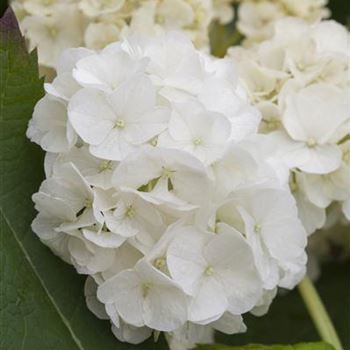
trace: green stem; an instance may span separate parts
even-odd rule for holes
[[[328,343],[333,346],[335,350],[343,350],[342,345],[332,322],[322,301],[318,293],[313,284],[307,275],[300,283],[298,286],[299,291],[307,308],[317,330],[322,340]]]

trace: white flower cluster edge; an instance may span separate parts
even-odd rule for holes
[[[241,81],[251,101],[262,113],[262,121],[260,127],[260,148],[274,165],[280,164],[280,171],[286,179],[285,172],[289,173],[290,188],[297,201],[299,215],[309,235],[317,230],[338,222],[343,215],[343,221],[349,225],[350,215],[350,34],[346,27],[332,20],[321,21],[312,25],[301,19],[289,17],[280,20],[275,23],[272,37],[251,48],[234,47],[230,49],[228,55],[236,60]],[[326,209],[333,209],[327,223]],[[336,211],[338,220],[332,219]]]
[[[172,350],[192,348],[196,343],[211,343],[215,329],[230,334],[245,331],[242,315],[248,312],[258,315],[264,314],[275,295],[277,287],[293,288],[305,274],[307,235],[298,217],[296,204],[287,183],[281,181],[278,172],[258,150],[257,133],[261,117],[260,113],[247,102],[247,97],[239,83],[234,63],[231,59],[217,59],[196,50],[189,39],[176,31],[153,39],[134,37],[110,45],[98,52],[83,48],[65,50],[60,59],[55,80],[45,86],[46,94],[37,104],[27,132],[28,137],[46,151],[45,166],[46,178],[33,198],[38,214],[32,225],[34,231],[48,247],[80,273],[88,275],[85,292],[89,308],[99,317],[111,321],[113,333],[119,340],[137,344],[164,331]]]
[[[43,67],[54,68],[60,55],[64,49],[75,47],[86,47],[92,49],[102,49],[107,45],[133,33],[141,33],[149,35],[157,35],[170,30],[181,30],[188,35],[198,48],[209,49],[209,26],[215,20],[219,21],[224,24],[230,22],[233,17],[232,0],[97,0],[13,0],[12,5],[20,24],[21,29],[28,42],[30,51],[37,46],[39,63]]]

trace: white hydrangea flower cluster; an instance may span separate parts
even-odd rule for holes
[[[154,332],[164,331],[173,350],[191,348],[197,343],[213,341],[214,329],[232,334],[246,330],[241,315],[250,311],[257,315],[265,313],[279,286],[291,289],[304,276],[306,260],[306,233],[297,215],[296,203],[287,186],[280,183],[274,169],[253,148],[261,117],[259,112],[248,104],[231,60],[213,58],[195,49],[190,40],[175,32],[152,39],[133,37],[126,41],[114,43],[98,52],[83,48],[64,51],[57,68],[57,76],[52,83],[45,85],[46,94],[37,104],[27,132],[28,137],[47,151],[45,163],[46,179],[33,197],[38,214],[31,227],[42,241],[80,273],[89,275],[86,286],[87,305],[99,317],[111,320],[113,333],[122,341],[140,343]]]
[[[330,14],[329,10],[326,6],[329,0],[238,0],[239,4],[237,16],[237,26],[241,33],[246,37],[245,44],[246,46],[250,46],[254,44],[270,38],[273,34],[273,30],[275,22],[283,18],[291,16],[300,18],[310,23],[315,23],[321,19],[328,18]]]
[[[237,60],[243,83],[252,103],[260,110],[263,116],[260,131],[268,136],[261,136],[265,154],[270,156],[270,161],[290,170],[290,185],[298,204],[300,217],[309,234],[325,226],[326,220],[326,209],[331,203],[340,202],[344,214],[350,221],[350,36],[345,27],[333,21],[322,21],[311,26],[302,20],[294,18],[287,18],[276,22],[274,36],[251,49],[231,48],[229,54]]]
[[[161,33],[165,30],[181,30],[187,33],[198,48],[208,48],[209,44],[208,32],[210,23],[214,20],[218,20],[222,23],[227,23],[232,20],[233,16],[232,0],[81,0],[13,0],[12,5],[20,22],[20,27],[28,41],[30,49],[38,48],[39,63],[43,66],[54,67],[60,54],[64,49],[81,46],[93,49],[101,49],[110,43],[114,42],[131,33],[138,33],[153,35]]]

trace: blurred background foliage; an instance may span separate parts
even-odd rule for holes
[[[240,335],[230,336],[222,334],[217,335],[217,342],[227,344],[236,345],[250,343],[277,344],[282,343],[287,344],[312,341],[318,341],[319,337],[315,328],[308,314],[301,298],[297,290],[290,292],[285,292],[281,291],[279,296],[275,299],[267,315],[260,318],[254,317],[249,315],[245,317],[245,321],[248,328],[247,332]],[[350,262],[341,263],[329,263],[323,267],[321,277],[316,283],[316,287],[334,323],[338,333],[343,343],[344,350],[350,349]]]
[[[2,16],[6,9],[8,5],[8,1],[6,0],[0,0],[0,15]]]

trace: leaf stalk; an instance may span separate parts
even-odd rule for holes
[[[298,288],[301,296],[317,330],[322,340],[328,343],[333,346],[335,350],[343,350],[343,348],[334,326],[326,309],[317,291],[309,277],[305,276],[303,280],[299,283]]]

